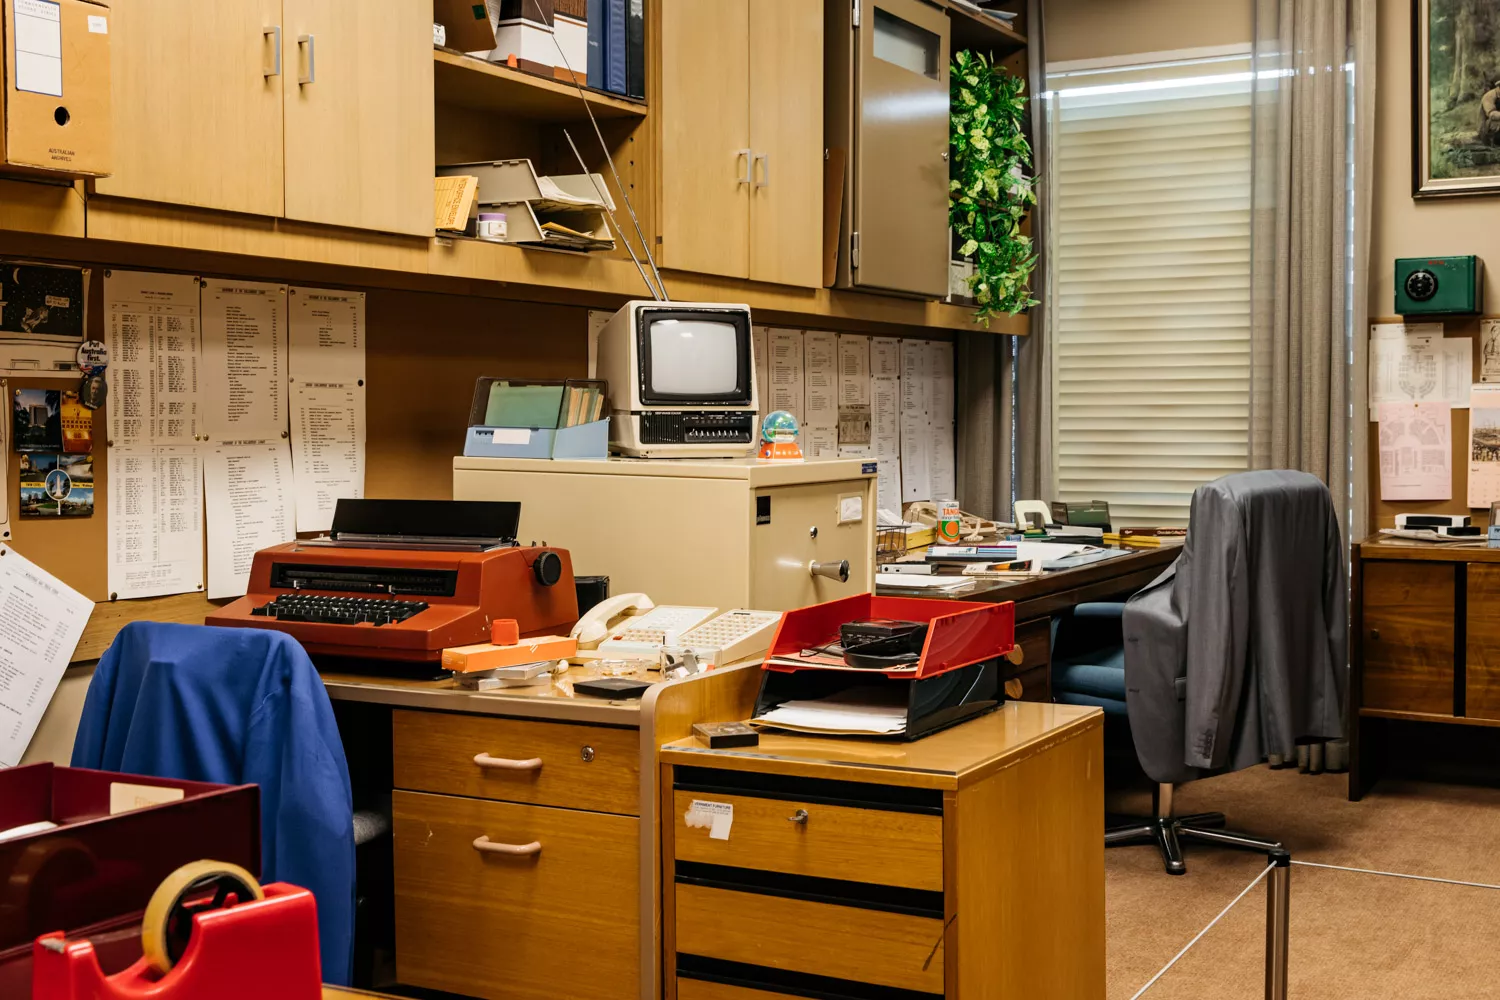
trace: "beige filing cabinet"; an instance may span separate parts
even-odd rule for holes
[[[875,462],[849,459],[773,464],[752,460],[665,460],[553,461],[461,457],[454,460],[454,499],[520,501],[520,541],[543,541],[569,549],[576,575],[609,575],[611,593],[644,592],[657,604],[784,610],[874,590]],[[849,561],[847,583],[810,573],[812,562]]]

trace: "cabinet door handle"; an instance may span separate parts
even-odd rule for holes
[[[512,856],[531,856],[539,854],[542,848],[541,842],[535,841],[525,844],[512,844],[493,842],[485,835],[481,835],[472,842],[473,849],[482,853],[488,853]]]
[[[753,150],[746,148],[737,150],[735,152],[736,159],[744,158],[745,166],[745,173],[737,178],[737,183],[748,185],[752,183],[753,165]]]
[[[263,67],[263,76],[267,78],[282,75],[282,29],[280,24],[263,28],[262,33],[263,39],[270,38],[272,42],[272,63],[269,68]]]
[[[769,154],[765,153],[755,155],[754,159],[760,162],[762,167],[761,173],[762,179],[755,183],[754,187],[761,188],[769,188]]]
[[[1379,629],[1371,629],[1371,639],[1374,641],[1379,641],[1380,637]]]
[[[520,759],[510,759],[493,757],[486,752],[481,752],[473,757],[473,763],[480,768],[502,770],[525,771],[533,771],[541,769],[543,763],[541,758]]]
[[[809,819],[809,814],[806,809],[798,808],[795,813],[787,818],[789,822],[797,824],[806,825]]]
[[[315,83],[315,36],[311,34],[298,35],[298,42],[299,48],[305,44],[307,51],[307,71],[305,75],[299,73],[298,81],[299,85],[307,85]]]

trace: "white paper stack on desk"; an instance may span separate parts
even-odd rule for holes
[[[888,693],[878,688],[868,686],[852,688],[820,699],[787,701],[750,721],[755,724],[796,732],[833,735],[895,735],[903,733],[906,727],[907,707],[904,702],[894,703]]]

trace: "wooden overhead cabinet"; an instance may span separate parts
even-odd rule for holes
[[[821,108],[823,28],[821,5],[798,0],[661,0],[660,82],[662,264],[675,269],[805,287],[821,286],[822,179],[824,152]]]
[[[154,0],[118,6],[114,21],[115,173],[95,186],[99,194],[413,235],[432,233],[433,99],[430,2],[395,0],[373,18],[354,0]]]
[[[99,194],[277,217],[283,213],[282,75],[276,71],[282,0],[152,0],[116,4],[111,17],[114,142],[113,175],[95,182]]]

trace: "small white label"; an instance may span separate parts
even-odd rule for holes
[[[183,800],[185,796],[184,789],[117,782],[111,782],[110,787],[110,814],[114,815],[152,805]]]
[[[728,840],[733,821],[733,804],[693,799],[684,817],[685,824],[690,828],[708,828],[710,839]]]
[[[14,57],[16,90],[62,97],[61,19],[60,4],[52,0],[14,0]]]
[[[495,428],[492,433],[492,440],[493,444],[516,445],[528,445],[532,431],[528,428]]]
[[[433,42],[435,46],[442,47],[446,46],[446,27],[442,24],[434,22],[433,27]]]
[[[88,23],[88,31],[91,33],[104,34],[108,34],[108,22],[106,16],[94,15],[89,15],[87,19]]]
[[[863,497],[857,494],[841,496],[839,500],[839,524],[860,522],[863,518]]]

